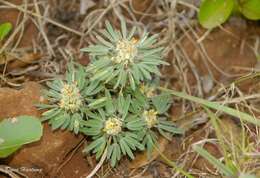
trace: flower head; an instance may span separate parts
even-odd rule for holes
[[[105,122],[104,131],[109,135],[116,135],[122,131],[122,122],[119,118],[113,117],[114,118],[110,118],[106,121]]]
[[[153,109],[149,110],[145,110],[143,114],[143,117],[146,123],[148,128],[152,128],[153,127],[158,123],[157,116],[157,112]]]
[[[115,50],[115,55],[110,59],[114,62],[117,63],[121,63],[125,65],[126,67],[129,63],[133,63],[138,51],[137,50],[136,42],[138,42],[134,38],[130,40],[124,39],[117,42]]]
[[[64,84],[62,89],[61,90],[61,99],[59,103],[60,108],[64,109],[66,111],[73,113],[77,112],[82,106],[83,105],[82,98],[80,94],[80,92],[75,82],[71,84]]]

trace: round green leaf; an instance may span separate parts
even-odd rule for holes
[[[16,118],[4,119],[0,124],[0,158],[2,157],[6,157],[21,147],[22,145],[30,143],[38,140],[41,138],[43,129],[40,120],[37,118],[29,116],[21,116]]]
[[[4,39],[6,35],[10,32],[12,28],[12,24],[10,23],[4,23],[0,25],[0,41]]]
[[[259,20],[260,18],[260,0],[248,0],[244,1],[239,4],[240,8],[240,12],[247,18],[251,20]]]
[[[232,12],[234,5],[234,1],[232,0],[204,0],[201,5],[198,16],[200,24],[204,27],[210,29],[215,27],[225,22],[228,18]]]

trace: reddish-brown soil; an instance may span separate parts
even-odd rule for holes
[[[257,62],[256,57],[252,49],[251,49],[253,45],[250,41],[250,37],[256,35],[250,29],[250,27],[241,28],[236,24],[231,24],[231,23],[224,26],[225,30],[219,29],[215,29],[208,35],[205,38],[201,43],[196,43],[196,39],[194,39],[193,35],[189,35],[190,38],[187,37],[182,40],[183,50],[186,51],[188,56],[195,65],[199,75],[201,76],[205,76],[209,75],[209,70],[212,72],[215,79],[220,82],[226,82],[239,76],[240,75],[244,75],[249,73],[250,69],[254,68]],[[201,37],[206,31],[200,28],[196,31]],[[194,77],[190,79],[191,85],[194,81]],[[205,49],[205,53],[203,53],[203,48]]]

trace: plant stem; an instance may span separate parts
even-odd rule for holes
[[[107,154],[108,147],[107,146],[99,162],[96,166],[92,171],[86,178],[92,178],[97,172],[103,164],[106,158]]]

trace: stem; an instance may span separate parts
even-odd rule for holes
[[[96,166],[92,171],[86,178],[92,178],[97,172],[103,164],[106,158],[107,154],[108,147],[107,146],[99,162]]]

